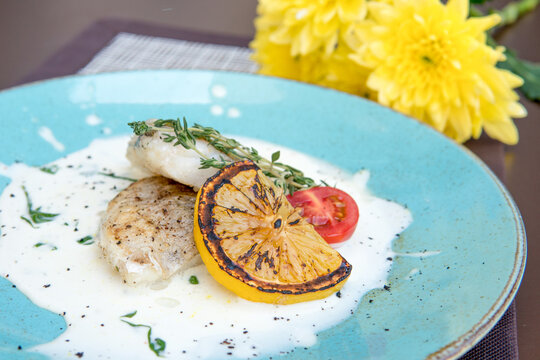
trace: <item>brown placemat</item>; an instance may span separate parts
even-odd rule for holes
[[[74,74],[89,64],[96,54],[105,47],[120,33],[136,34],[197,42],[245,47],[251,39],[239,37],[204,33],[155,25],[142,22],[116,19],[104,19],[93,24],[68,44],[57,52],[34,71],[19,82],[21,83]],[[518,359],[517,328],[516,324],[515,303],[512,302],[505,314],[488,334],[473,348],[460,358],[464,360]],[[486,163],[489,168],[504,182],[504,148],[501,143],[482,136],[479,140],[469,141],[465,145]]]

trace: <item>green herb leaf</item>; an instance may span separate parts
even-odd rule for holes
[[[133,130],[136,135],[143,135],[150,130],[149,129],[149,128],[145,121],[139,121],[137,122],[131,122],[127,124],[133,129]]]
[[[275,162],[279,159],[280,155],[280,151],[278,151],[274,152],[271,156],[271,160],[273,164]]]
[[[163,339],[159,338],[155,338],[153,341],[151,337],[152,331],[150,327],[147,333],[147,337],[150,349],[157,355],[155,356],[160,356],[161,352],[163,352],[164,351],[166,347],[166,343]]]
[[[122,317],[132,318],[133,317],[137,314],[137,310],[136,310],[132,312],[121,316]]]
[[[127,177],[115,175],[114,173],[108,173],[98,172],[98,174],[105,176],[111,177],[112,178],[125,180],[133,182],[135,182],[138,180]]]
[[[149,347],[151,351],[155,353],[155,355],[159,357],[166,347],[166,343],[163,339],[159,338],[152,339],[152,327],[148,325],[142,324],[136,324],[126,320],[122,319],[124,317],[131,318],[136,315],[137,311],[121,316],[121,321],[133,327],[143,327],[148,329],[147,334],[147,338]]]
[[[34,243],[33,247],[38,248],[47,245],[50,249],[52,251],[58,250],[57,246],[52,245],[47,243],[39,242],[35,244]]]
[[[94,243],[93,237],[89,235],[87,236],[85,236],[85,237],[78,240],[77,239],[77,243],[84,245],[90,245]]]
[[[41,211],[41,207],[36,208],[38,209],[33,209],[33,205],[31,201],[30,197],[24,185],[22,188],[26,197],[27,203],[27,207],[30,219],[23,216],[20,218],[27,222],[33,227],[35,228],[34,224],[38,224],[52,221],[55,217],[59,215],[59,214],[46,213]]]
[[[20,218],[26,222],[33,228],[37,228],[29,219],[23,216],[20,216]]]
[[[39,168],[41,171],[50,174],[56,174],[59,169],[59,166],[57,165],[53,165],[49,167],[45,167],[45,166]]]
[[[198,278],[196,276],[192,275],[191,277],[190,275],[189,282],[192,284],[199,284]]]
[[[535,101],[540,101],[540,64],[519,59],[514,51],[507,50],[505,54],[507,58],[504,62],[498,64],[498,67],[508,70],[519,76],[524,80],[524,84],[520,89],[528,99]]]

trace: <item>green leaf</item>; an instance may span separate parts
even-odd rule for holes
[[[98,172],[98,174],[105,176],[111,177],[112,178],[125,180],[133,182],[136,182],[137,180],[132,178],[121,176],[116,175],[113,173],[108,173]]]
[[[60,214],[56,214],[41,212],[41,207],[36,208],[38,209],[33,209],[33,205],[31,201],[30,197],[25,187],[26,186],[22,186],[27,202],[27,207],[30,219],[23,216],[20,218],[27,222],[33,227],[35,227],[34,224],[38,224],[51,221]]]
[[[87,236],[85,236],[85,237],[78,240],[77,239],[77,243],[81,244],[82,245],[90,245],[94,243],[93,237],[89,235]]]
[[[57,174],[55,173],[59,170],[59,166],[57,165],[53,165],[49,167],[45,167],[45,166],[39,168],[41,171],[52,175]]]
[[[280,151],[278,151],[274,152],[271,156],[271,159],[272,163],[276,162],[280,157]]]
[[[120,317],[124,317],[131,318],[133,317],[137,314],[137,310],[136,310],[132,312],[124,315]]]
[[[137,311],[135,311],[122,316],[120,317],[121,321],[127,324],[132,327],[143,327],[148,329],[147,334],[148,345],[151,351],[155,353],[156,356],[160,357],[162,352],[166,349],[166,343],[163,339],[159,338],[152,339],[152,327],[148,325],[142,324],[136,324],[121,318],[130,318],[134,317],[137,313]]]
[[[157,355],[155,356],[160,356],[161,352],[163,352],[164,351],[166,346],[166,342],[160,338],[155,338],[154,342],[151,338],[152,330],[150,327],[147,333],[147,337],[150,349]]]
[[[29,224],[32,228],[36,228],[31,221],[27,218],[23,216],[20,216],[20,218]]]
[[[534,101],[540,101],[540,64],[519,59],[513,51],[506,50],[505,54],[507,58],[504,62],[498,64],[498,67],[508,70],[519,76],[524,80],[524,84],[520,89],[527,98]]]
[[[58,250],[58,247],[47,243],[37,242],[39,243],[34,244],[33,247],[38,248],[47,245],[50,249],[52,251]]]
[[[143,121],[139,121],[137,122],[132,122],[128,123],[128,127],[129,125],[133,130],[136,135],[144,135],[149,129],[148,125]]]
[[[190,284],[199,284],[198,278],[196,276],[192,275],[193,276],[190,276],[189,280]]]

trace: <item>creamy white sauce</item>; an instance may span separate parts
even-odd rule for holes
[[[38,131],[38,135],[44,140],[50,144],[53,148],[60,152],[62,152],[65,150],[65,146],[60,142],[56,139],[51,129],[47,127],[43,126],[41,127],[40,127]]]
[[[98,116],[94,114],[91,114],[86,117],[85,122],[90,126],[94,126],[98,125],[102,123],[102,119],[98,117]]]
[[[236,108],[234,107],[230,107],[227,112],[227,116],[231,118],[237,118],[241,116],[241,112]]]
[[[340,293],[321,300],[282,306],[250,302],[238,297],[215,282],[203,265],[188,270],[173,277],[169,282],[146,287],[131,287],[123,284],[119,276],[102,257],[97,244],[81,245],[76,241],[88,235],[95,236],[101,215],[110,200],[131,182],[104,176],[100,172],[136,178],[143,176],[132,168],[124,156],[128,137],[95,141],[87,148],[54,162],[60,169],[54,176],[23,164],[0,166],[0,174],[10,177],[12,181],[0,198],[0,219],[2,234],[0,238],[0,275],[7,277],[37,305],[63,315],[68,323],[68,330],[51,343],[35,347],[32,351],[43,353],[57,359],[74,358],[76,353],[84,352],[84,359],[111,358],[145,359],[154,357],[146,340],[147,328],[134,328],[121,321],[120,316],[137,310],[137,314],[128,321],[152,326],[152,338],[158,337],[166,341],[166,350],[161,354],[174,359],[215,358],[236,357],[247,358],[290,351],[295,347],[308,347],[316,344],[318,332],[338,324],[354,312],[362,296],[371,289],[383,287],[391,264],[387,258],[392,257],[391,241],[413,221],[410,212],[400,205],[370,195],[366,188],[369,175],[366,171],[352,175],[323,162],[294,151],[281,148],[281,160],[305,171],[306,175],[338,187],[354,197],[359,207],[360,219],[354,237],[339,247],[339,251],[353,266],[352,274]],[[41,211],[60,214],[52,222],[40,224],[36,230],[21,219],[21,215],[28,216],[26,201],[22,189],[24,184],[35,207],[42,206]],[[250,139],[241,139],[244,143],[259,149],[262,154],[272,154],[276,146]],[[199,285],[190,284],[189,279],[193,274],[199,279]],[[36,247],[37,242],[46,244]]]

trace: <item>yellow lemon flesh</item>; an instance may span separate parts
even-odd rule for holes
[[[252,301],[279,304],[288,304],[324,298],[341,289],[353,268],[336,250],[332,249],[305,219],[300,214],[300,210],[292,207],[284,195],[282,189],[276,187],[252,161],[244,161],[229,165],[210,178],[199,191],[195,208],[194,234],[195,242],[203,261],[211,275],[221,284],[239,296]]]

